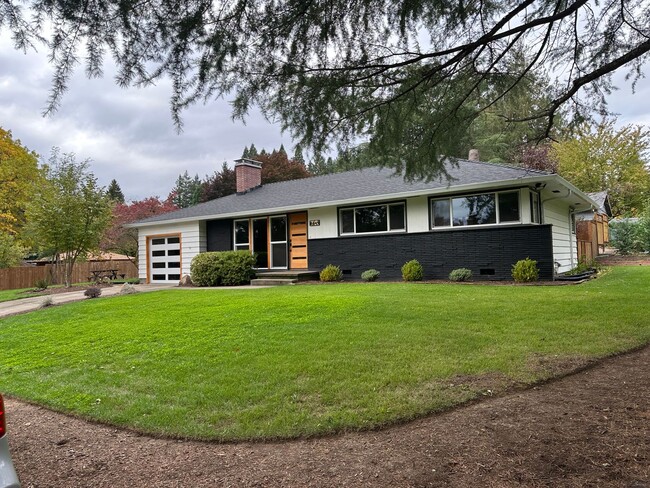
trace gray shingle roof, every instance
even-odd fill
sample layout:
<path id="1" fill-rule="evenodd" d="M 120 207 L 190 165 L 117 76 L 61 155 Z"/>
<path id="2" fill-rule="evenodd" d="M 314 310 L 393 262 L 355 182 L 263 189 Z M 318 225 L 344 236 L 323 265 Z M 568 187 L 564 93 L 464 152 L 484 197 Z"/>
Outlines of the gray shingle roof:
<path id="1" fill-rule="evenodd" d="M 231 195 L 200 204 L 136 222 L 135 225 L 179 219 L 210 217 L 235 213 L 267 210 L 271 213 L 275 209 L 299 205 L 307 207 L 325 203 L 358 198 L 386 196 L 465 185 L 505 181 L 547 175 L 548 173 L 524 168 L 458 159 L 456 164 L 447 163 L 446 168 L 452 179 L 448 181 L 444 177 L 430 182 L 420 181 L 408 182 L 389 169 L 370 168 L 263 185 L 247 193 Z"/>

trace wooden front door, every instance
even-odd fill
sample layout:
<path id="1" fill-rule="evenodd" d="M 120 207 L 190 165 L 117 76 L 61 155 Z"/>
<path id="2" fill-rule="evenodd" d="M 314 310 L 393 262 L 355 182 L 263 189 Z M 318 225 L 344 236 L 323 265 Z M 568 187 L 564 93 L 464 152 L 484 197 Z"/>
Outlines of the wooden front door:
<path id="1" fill-rule="evenodd" d="M 307 212 L 289 214 L 289 263 L 291 269 L 308 269 L 307 240 Z"/>

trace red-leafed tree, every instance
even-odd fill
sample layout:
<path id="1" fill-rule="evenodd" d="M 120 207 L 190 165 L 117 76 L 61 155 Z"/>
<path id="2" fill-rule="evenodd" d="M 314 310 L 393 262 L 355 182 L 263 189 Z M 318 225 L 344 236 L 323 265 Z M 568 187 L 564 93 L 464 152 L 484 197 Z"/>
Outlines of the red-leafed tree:
<path id="1" fill-rule="evenodd" d="M 205 180 L 202 182 L 199 202 L 204 202 L 236 193 L 236 181 L 235 170 L 228 167 L 227 163 L 224 162 L 220 171 L 216 171 L 210 176 L 206 176 Z"/>
<path id="2" fill-rule="evenodd" d="M 305 178 L 312 176 L 303 162 L 293 159 L 289 159 L 285 150 L 282 146 L 278 151 L 274 150 L 271 154 L 261 154 L 253 158 L 262 163 L 262 183 L 265 184 L 283 181 Z"/>
<path id="3" fill-rule="evenodd" d="M 522 166 L 526 168 L 554 173 L 558 173 L 558 168 L 557 161 L 550 155 L 550 146 L 547 144 L 525 144 L 518 147 L 514 152 L 513 157 L 515 164 Z"/>
<path id="4" fill-rule="evenodd" d="M 129 256 L 136 265 L 138 264 L 138 234 L 137 229 L 124 227 L 127 224 L 154 216 L 173 211 L 179 208 L 169 199 L 162 201 L 157 197 L 150 197 L 139 201 L 134 201 L 128 204 L 122 203 L 116 203 L 113 208 L 113 217 L 111 225 L 104 234 L 101 245 L 102 250 L 115 252 Z"/>

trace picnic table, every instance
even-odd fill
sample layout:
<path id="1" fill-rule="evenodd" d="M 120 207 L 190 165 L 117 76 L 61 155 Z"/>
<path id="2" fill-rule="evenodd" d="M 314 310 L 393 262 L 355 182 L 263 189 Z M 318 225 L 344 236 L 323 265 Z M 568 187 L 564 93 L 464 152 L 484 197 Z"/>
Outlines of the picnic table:
<path id="1" fill-rule="evenodd" d="M 104 278 L 117 279 L 117 275 L 118 269 L 108 269 L 104 270 L 90 270 L 91 276 L 89 277 L 89 281 L 100 281 Z"/>

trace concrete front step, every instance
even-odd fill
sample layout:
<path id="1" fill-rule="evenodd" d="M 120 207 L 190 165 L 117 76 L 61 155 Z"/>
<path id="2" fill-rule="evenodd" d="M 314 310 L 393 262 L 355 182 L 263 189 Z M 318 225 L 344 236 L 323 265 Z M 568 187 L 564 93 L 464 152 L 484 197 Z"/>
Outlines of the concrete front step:
<path id="1" fill-rule="evenodd" d="M 298 279 L 292 278 L 268 278 L 259 278 L 251 280 L 251 285 L 256 286 L 273 286 L 292 285 L 298 282 Z"/>
<path id="2" fill-rule="evenodd" d="M 257 272 L 256 279 L 291 279 L 299 281 L 319 280 L 319 271 L 311 270 L 282 270 L 280 271 L 261 271 Z"/>

